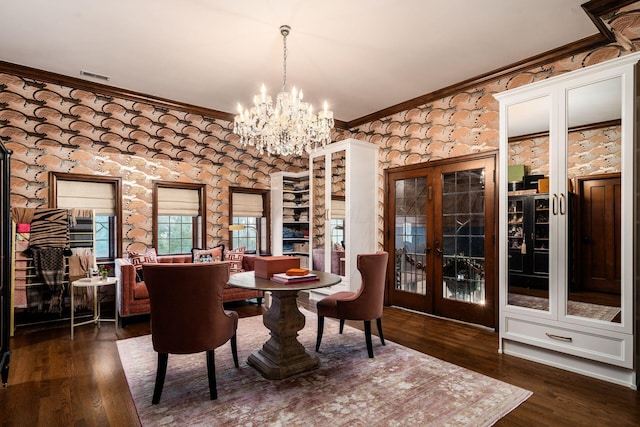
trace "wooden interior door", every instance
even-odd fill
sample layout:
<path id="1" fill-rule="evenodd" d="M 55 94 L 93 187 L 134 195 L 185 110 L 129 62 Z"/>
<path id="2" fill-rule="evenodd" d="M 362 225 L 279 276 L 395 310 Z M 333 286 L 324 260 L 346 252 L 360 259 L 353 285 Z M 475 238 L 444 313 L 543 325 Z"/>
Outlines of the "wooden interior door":
<path id="1" fill-rule="evenodd" d="M 385 247 L 390 254 L 387 303 L 446 317 L 495 327 L 496 309 L 495 262 L 497 254 L 495 248 L 495 154 L 475 158 L 451 159 L 387 171 L 387 193 L 385 220 Z"/>
<path id="2" fill-rule="evenodd" d="M 389 176 L 387 212 L 389 224 L 389 236 L 387 243 L 391 267 L 387 270 L 391 273 L 387 295 L 389 304 L 396 305 L 429 313 L 433 312 L 433 265 L 434 255 L 432 249 L 434 237 L 433 217 L 430 213 L 433 209 L 433 181 L 431 168 L 422 168 L 417 170 L 401 171 L 393 173 Z"/>
<path id="3" fill-rule="evenodd" d="M 620 174 L 612 174 L 607 176 L 597 176 L 580 179 L 578 191 L 579 197 L 579 234 L 578 239 L 580 244 L 579 265 L 577 269 L 579 279 L 577 283 L 578 288 L 584 291 L 602 292 L 619 294 L 621 289 L 620 283 L 621 277 L 621 179 Z M 612 238 L 614 243 L 610 244 Z"/>

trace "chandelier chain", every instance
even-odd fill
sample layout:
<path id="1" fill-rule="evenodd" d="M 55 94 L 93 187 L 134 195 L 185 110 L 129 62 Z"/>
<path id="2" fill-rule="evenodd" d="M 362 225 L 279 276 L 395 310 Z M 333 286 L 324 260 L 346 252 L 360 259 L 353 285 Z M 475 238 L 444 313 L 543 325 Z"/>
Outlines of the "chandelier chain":
<path id="1" fill-rule="evenodd" d="M 284 29 L 282 29 L 283 41 L 283 81 L 282 92 L 286 91 L 287 83 L 287 40 L 288 30 Z"/>

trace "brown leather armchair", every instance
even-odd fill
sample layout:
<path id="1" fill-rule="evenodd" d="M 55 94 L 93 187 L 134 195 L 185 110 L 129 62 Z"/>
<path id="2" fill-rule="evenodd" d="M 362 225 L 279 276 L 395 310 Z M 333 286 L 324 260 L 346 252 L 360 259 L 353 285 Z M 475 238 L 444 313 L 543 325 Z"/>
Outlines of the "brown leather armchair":
<path id="1" fill-rule="evenodd" d="M 152 404 L 157 404 L 160 399 L 165 378 L 169 353 L 176 354 L 186 354 L 206 351 L 207 368 L 211 400 L 217 399 L 214 350 L 230 340 L 235 367 L 239 367 L 237 354 L 236 335 L 238 315 L 235 311 L 224 311 L 222 294 L 229 277 L 229 262 L 219 263 L 183 264 L 143 264 L 145 282 L 149 292 L 151 315 L 151 329 L 153 348 L 158 354 L 158 364 Z"/>
<path id="2" fill-rule="evenodd" d="M 384 291 L 388 258 L 388 252 L 378 252 L 374 254 L 361 254 L 357 256 L 357 267 L 362 277 L 362 284 L 357 292 L 338 292 L 322 299 L 317 304 L 318 327 L 317 332 L 316 351 L 319 351 L 323 333 L 325 316 L 340 319 L 340 326 L 339 333 L 343 332 L 345 320 L 364 320 L 365 338 L 369 357 L 374 358 L 371 337 L 371 320 L 375 319 L 377 323 L 377 328 L 382 345 L 385 345 L 382 329 L 381 319 L 384 300 Z"/>

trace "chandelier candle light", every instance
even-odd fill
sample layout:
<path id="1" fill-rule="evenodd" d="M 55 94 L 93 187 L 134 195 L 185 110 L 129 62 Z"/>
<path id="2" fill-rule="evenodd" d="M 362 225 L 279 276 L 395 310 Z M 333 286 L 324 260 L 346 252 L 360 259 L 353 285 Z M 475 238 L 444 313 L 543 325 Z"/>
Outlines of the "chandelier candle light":
<path id="1" fill-rule="evenodd" d="M 303 92 L 293 88 L 290 93 L 286 91 L 287 76 L 286 71 L 287 50 L 286 41 L 291 28 L 287 25 L 283 25 L 279 28 L 283 37 L 284 53 L 284 74 L 282 91 L 277 94 L 275 106 L 273 105 L 271 96 L 267 95 L 264 83 L 259 95 L 254 96 L 253 102 L 254 106 L 249 109 L 244 109 L 238 104 L 239 114 L 234 117 L 234 133 L 239 135 L 241 144 L 255 146 L 261 155 L 266 151 L 270 155 L 301 155 L 305 150 L 308 154 L 319 147 L 331 142 L 331 130 L 334 125 L 333 113 L 329 111 L 325 100 L 324 109 L 316 115 L 309 103 L 303 102 Z"/>

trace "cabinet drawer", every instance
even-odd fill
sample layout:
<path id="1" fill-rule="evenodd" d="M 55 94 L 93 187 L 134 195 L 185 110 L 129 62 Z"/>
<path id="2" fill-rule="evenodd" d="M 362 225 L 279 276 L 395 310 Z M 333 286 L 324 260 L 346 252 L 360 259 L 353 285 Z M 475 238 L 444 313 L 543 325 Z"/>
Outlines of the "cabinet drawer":
<path id="1" fill-rule="evenodd" d="M 633 336 L 612 332 L 607 335 L 586 331 L 579 331 L 572 329 L 549 325 L 529 320 L 505 317 L 505 333 L 503 338 L 510 339 L 541 347 L 623 367 L 632 368 L 633 364 Z"/>

